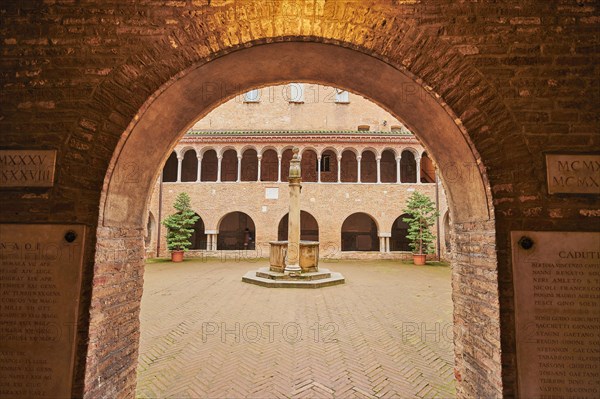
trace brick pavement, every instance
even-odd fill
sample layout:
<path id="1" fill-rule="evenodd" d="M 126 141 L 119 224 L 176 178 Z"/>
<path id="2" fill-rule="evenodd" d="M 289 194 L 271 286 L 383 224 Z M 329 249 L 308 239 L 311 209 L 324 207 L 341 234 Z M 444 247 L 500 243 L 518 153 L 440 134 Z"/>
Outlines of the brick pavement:
<path id="1" fill-rule="evenodd" d="M 343 261 L 322 266 L 344 273 L 347 284 L 314 290 L 290 289 L 272 289 L 241 283 L 241 276 L 247 271 L 258 267 L 260 263 L 213 260 L 195 260 L 176 265 L 169 263 L 151 263 L 146 267 L 141 319 L 141 334 L 137 394 L 141 398 L 399 398 L 454 397 L 450 269 L 445 267 L 417 267 L 390 261 Z"/>

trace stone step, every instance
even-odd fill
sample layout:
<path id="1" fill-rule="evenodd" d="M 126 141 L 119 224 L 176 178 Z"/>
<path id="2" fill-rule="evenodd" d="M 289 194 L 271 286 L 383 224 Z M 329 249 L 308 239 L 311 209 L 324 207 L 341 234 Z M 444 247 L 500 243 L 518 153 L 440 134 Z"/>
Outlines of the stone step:
<path id="1" fill-rule="evenodd" d="M 310 272 L 308 273 L 302 273 L 297 275 L 293 275 L 275 272 L 268 270 L 264 271 L 260 270 L 256 272 L 257 277 L 266 278 L 274 280 L 318 280 L 332 277 L 329 271 Z"/>
<path id="2" fill-rule="evenodd" d="M 242 281 L 248 283 L 271 288 L 320 288 L 345 283 L 345 279 L 340 273 L 324 270 L 314 273 L 305 273 L 297 277 L 291 277 L 282 273 L 271 272 L 268 268 L 262 268 L 257 271 L 250 271 L 242 277 Z"/>

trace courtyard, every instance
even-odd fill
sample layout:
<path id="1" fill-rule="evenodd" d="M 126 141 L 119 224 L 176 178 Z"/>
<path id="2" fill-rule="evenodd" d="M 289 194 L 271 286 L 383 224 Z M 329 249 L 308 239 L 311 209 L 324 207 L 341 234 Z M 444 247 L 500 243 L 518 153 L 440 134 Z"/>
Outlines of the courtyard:
<path id="1" fill-rule="evenodd" d="M 191 259 L 179 264 L 151 259 L 146 265 L 141 312 L 141 333 L 139 353 L 137 397 L 144 398 L 313 398 L 317 397 L 332 398 L 446 398 L 455 397 L 450 268 L 443 265 L 416 266 L 395 261 L 335 261 L 324 263 L 320 267 L 340 272 L 346 277 L 346 284 L 322 289 L 271 289 L 242 283 L 241 278 L 246 272 L 268 264 L 267 259 L 241 259 L 231 256 L 218 259 Z"/>

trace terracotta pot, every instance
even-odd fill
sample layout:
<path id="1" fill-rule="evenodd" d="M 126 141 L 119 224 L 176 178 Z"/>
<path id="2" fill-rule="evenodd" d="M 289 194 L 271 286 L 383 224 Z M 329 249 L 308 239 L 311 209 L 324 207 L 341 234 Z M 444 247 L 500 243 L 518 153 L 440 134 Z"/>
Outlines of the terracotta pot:
<path id="1" fill-rule="evenodd" d="M 425 265 L 426 261 L 426 254 L 413 254 L 413 263 L 416 265 Z"/>
<path id="2" fill-rule="evenodd" d="M 174 262 L 182 262 L 184 257 L 184 251 L 180 250 L 181 251 L 172 251 L 171 254 L 171 261 Z"/>

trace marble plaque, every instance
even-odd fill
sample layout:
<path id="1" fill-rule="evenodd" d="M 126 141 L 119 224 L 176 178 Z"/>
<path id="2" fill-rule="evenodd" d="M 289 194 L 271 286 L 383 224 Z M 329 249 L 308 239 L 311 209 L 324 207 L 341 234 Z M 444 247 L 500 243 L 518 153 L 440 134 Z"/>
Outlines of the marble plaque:
<path id="1" fill-rule="evenodd" d="M 54 183 L 54 177 L 56 157 L 56 150 L 0 150 L 0 188 L 21 187 L 51 187 Z"/>
<path id="2" fill-rule="evenodd" d="M 579 155 L 567 154 L 546 154 L 547 185 L 549 194 L 558 194 L 562 193 L 571 194 L 593 194 L 600 195 L 600 154 Z"/>
<path id="3" fill-rule="evenodd" d="M 0 397 L 21 398 L 71 398 L 71 390 L 75 349 L 76 326 L 80 292 L 85 230 L 84 225 L 0 224 L 0 359 Z"/>
<path id="4" fill-rule="evenodd" d="M 572 398 L 600 398 L 600 232 L 511 232 L 512 257 L 515 303 L 518 382 L 520 397 L 529 399 Z"/>

